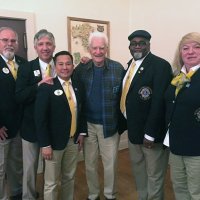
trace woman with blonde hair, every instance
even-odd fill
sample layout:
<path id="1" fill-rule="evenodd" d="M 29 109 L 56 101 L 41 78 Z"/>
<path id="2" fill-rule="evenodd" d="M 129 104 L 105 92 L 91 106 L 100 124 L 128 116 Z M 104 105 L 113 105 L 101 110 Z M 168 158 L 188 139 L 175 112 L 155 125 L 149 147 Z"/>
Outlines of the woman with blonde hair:
<path id="1" fill-rule="evenodd" d="M 167 109 L 166 115 L 166 119 L 168 126 L 170 154 L 171 177 L 175 194 L 176 200 L 200 200 L 200 124 L 200 94 L 199 96 L 200 87 L 200 33 L 193 32 L 185 35 L 180 42 L 176 54 L 173 67 L 175 76 L 172 81 L 166 92 L 165 97 Z"/>

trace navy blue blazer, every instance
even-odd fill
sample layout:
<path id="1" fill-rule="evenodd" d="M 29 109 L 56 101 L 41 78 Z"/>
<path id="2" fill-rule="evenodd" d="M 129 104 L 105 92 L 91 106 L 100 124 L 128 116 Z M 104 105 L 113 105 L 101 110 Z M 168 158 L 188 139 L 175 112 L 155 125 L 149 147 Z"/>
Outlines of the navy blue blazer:
<path id="1" fill-rule="evenodd" d="M 179 92 L 175 99 L 175 86 L 169 85 L 165 95 L 165 99 L 167 108 L 166 117 L 166 124 L 170 124 L 169 129 L 170 149 L 173 154 L 185 156 L 200 156 L 200 147 L 199 143 L 200 139 L 200 97 L 199 93 L 200 89 L 200 69 L 198 69 L 196 73 L 191 77 L 191 82 L 184 85 L 184 86 Z"/>
<path id="2" fill-rule="evenodd" d="M 34 107 L 38 86 L 38 81 L 39 83 L 42 79 L 42 74 L 40 69 L 39 58 L 35 58 L 37 59 L 31 61 L 24 65 L 21 65 L 18 70 L 18 74 L 16 82 L 16 97 L 17 101 L 23 105 L 24 109 L 24 113 L 22 121 L 21 130 L 20 132 L 23 139 L 28 141 L 31 142 L 35 142 L 37 141 L 35 124 L 34 115 Z"/>
<path id="3" fill-rule="evenodd" d="M 55 84 L 51 85 L 47 84 L 43 84 L 39 87 L 35 104 L 35 115 L 36 129 L 38 140 L 40 147 L 43 147 L 51 145 L 54 150 L 61 150 L 65 148 L 68 142 L 70 136 L 71 120 L 71 114 L 70 109 L 67 98 L 58 78 L 54 78 L 53 83 Z M 77 128 L 74 140 L 76 143 L 77 138 L 80 133 L 86 133 L 87 129 L 86 121 L 82 116 L 82 110 L 83 90 L 81 89 L 81 85 L 76 82 L 72 80 L 72 85 L 76 96 L 77 104 Z"/>
<path id="4" fill-rule="evenodd" d="M 16 102 L 15 96 L 15 92 L 16 82 L 13 77 L 6 63 L 0 55 L 0 95 L 1 93 L 0 102 L 0 127 L 1 127 L 5 126 L 7 129 L 8 139 L 15 137 L 19 130 L 22 116 L 22 106 Z M 19 66 L 27 62 L 26 60 L 18 56 L 15 56 L 15 60 Z"/>
<path id="5" fill-rule="evenodd" d="M 150 53 L 149 53 L 145 58 L 140 66 L 133 79 L 126 98 L 126 106 L 127 122 L 128 136 L 131 143 L 136 144 L 143 144 L 144 135 L 146 134 L 154 138 L 155 138 L 155 142 L 161 142 L 165 135 L 165 113 L 164 94 L 169 84 L 172 77 L 172 72 L 170 64 L 165 60 Z M 130 66 L 132 60 L 130 60 L 128 64 Z"/>

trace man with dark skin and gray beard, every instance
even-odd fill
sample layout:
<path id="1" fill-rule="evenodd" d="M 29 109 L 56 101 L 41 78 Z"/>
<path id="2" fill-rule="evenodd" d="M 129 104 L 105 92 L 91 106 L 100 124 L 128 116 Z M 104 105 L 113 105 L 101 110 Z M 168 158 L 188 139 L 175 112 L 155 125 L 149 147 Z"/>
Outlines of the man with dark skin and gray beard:
<path id="1" fill-rule="evenodd" d="M 136 30 L 127 38 L 130 42 L 129 49 L 133 58 L 128 62 L 128 68 L 125 76 L 123 82 L 122 97 L 121 95 L 120 107 L 121 111 L 126 119 L 126 123 L 128 132 L 130 157 L 139 200 L 163 200 L 164 196 L 163 189 L 164 183 L 164 179 L 168 161 L 168 150 L 163 148 L 162 143 L 165 133 L 165 123 L 164 116 L 165 112 L 164 105 L 164 93 L 170 82 L 172 76 L 170 64 L 166 60 L 154 55 L 150 51 L 150 42 L 151 36 L 146 30 Z"/>
<path id="2" fill-rule="evenodd" d="M 20 123 L 22 115 L 22 110 L 20 105 L 16 103 L 15 98 L 15 83 L 18 67 L 27 61 L 22 58 L 15 55 L 18 48 L 18 36 L 16 32 L 12 29 L 8 27 L 1 27 L 0 30 L 0 92 L 1 96 L 0 101 L 0 200 L 7 200 L 8 198 L 12 200 L 18 200 L 22 199 L 22 148 L 21 139 L 19 136 L 19 131 Z M 6 182 L 8 183 L 9 195 L 7 193 L 7 189 Z M 7 182 L 5 179 L 7 176 Z"/>

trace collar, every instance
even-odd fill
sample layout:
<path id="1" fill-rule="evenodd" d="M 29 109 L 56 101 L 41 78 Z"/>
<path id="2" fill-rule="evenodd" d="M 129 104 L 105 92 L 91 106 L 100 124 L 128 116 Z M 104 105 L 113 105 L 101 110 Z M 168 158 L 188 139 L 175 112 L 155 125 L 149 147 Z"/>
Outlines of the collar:
<path id="1" fill-rule="evenodd" d="M 54 66 L 53 58 L 49 63 L 47 63 L 43 61 L 39 58 L 39 63 L 42 68 L 46 69 L 47 65 L 50 64 L 52 66 Z"/>
<path id="2" fill-rule="evenodd" d="M 60 82 L 62 86 L 66 81 L 62 79 L 58 76 L 57 77 Z M 69 82 L 71 85 L 72 83 L 72 81 L 70 77 Z"/>
<path id="3" fill-rule="evenodd" d="M 191 71 L 195 71 L 199 69 L 200 68 L 200 64 L 198 65 L 197 65 L 193 67 L 190 68 L 189 73 Z M 187 74 L 186 68 L 184 64 L 181 69 L 181 73 L 182 72 L 185 74 Z"/>
<path id="4" fill-rule="evenodd" d="M 107 57 L 106 59 L 105 57 L 104 64 L 102 67 L 102 68 L 107 69 L 109 68 L 108 61 Z M 89 62 L 87 68 L 88 70 L 94 67 L 95 65 L 91 59 L 91 62 Z"/>
<path id="5" fill-rule="evenodd" d="M 0 54 L 3 59 L 7 64 L 8 60 L 8 59 L 4 56 L 1 54 Z M 16 63 L 15 59 L 15 55 L 14 58 L 11 60 L 14 61 Z"/>

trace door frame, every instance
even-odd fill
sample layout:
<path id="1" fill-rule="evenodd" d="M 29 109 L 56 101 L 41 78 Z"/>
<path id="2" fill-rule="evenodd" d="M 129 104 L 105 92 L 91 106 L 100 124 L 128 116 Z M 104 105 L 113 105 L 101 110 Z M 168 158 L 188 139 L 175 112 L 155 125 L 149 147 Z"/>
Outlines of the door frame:
<path id="1" fill-rule="evenodd" d="M 27 53 L 28 60 L 32 60 L 33 59 L 37 56 L 34 48 L 33 39 L 36 32 L 35 29 L 35 17 L 34 13 L 27 12 L 23 12 L 7 10 L 0 9 L 0 17 L 10 18 L 15 19 L 21 19 L 25 20 L 26 25 L 27 43 L 28 48 Z"/>

